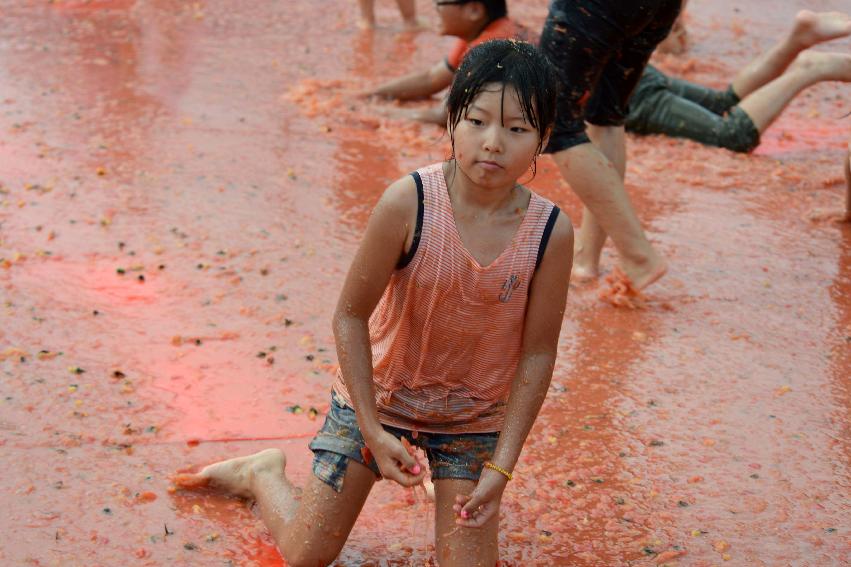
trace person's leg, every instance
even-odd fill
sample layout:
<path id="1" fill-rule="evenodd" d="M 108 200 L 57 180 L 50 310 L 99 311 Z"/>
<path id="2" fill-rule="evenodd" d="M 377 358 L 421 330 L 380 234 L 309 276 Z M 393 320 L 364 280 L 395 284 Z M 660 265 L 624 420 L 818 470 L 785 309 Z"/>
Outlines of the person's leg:
<path id="1" fill-rule="evenodd" d="M 583 207 L 583 219 L 575 240 L 574 259 L 579 265 L 574 271 L 573 276 L 578 280 L 592 279 L 598 275 L 598 265 L 601 252 L 607 238 L 605 229 L 599 224 L 596 218 L 587 207 Z M 592 142 L 606 157 L 615 168 L 622 184 L 625 176 L 626 149 L 624 137 L 622 131 L 618 133 L 616 128 L 607 128 L 588 124 L 587 132 Z M 589 265 L 594 268 L 589 270 Z"/>
<path id="2" fill-rule="evenodd" d="M 838 12 L 815 13 L 808 10 L 802 10 L 796 15 L 792 29 L 781 41 L 753 60 L 738 73 L 731 85 L 736 94 L 742 99 L 781 75 L 802 51 L 819 43 L 851 34 L 851 16 Z"/>
<path id="3" fill-rule="evenodd" d="M 714 109 L 709 109 L 680 95 L 667 81 L 659 80 L 664 76 L 660 74 L 644 77 L 630 103 L 630 112 L 626 123 L 627 131 L 642 134 L 659 134 L 690 139 L 711 146 L 721 147 L 740 152 L 749 152 L 757 146 L 761 136 L 750 119 L 741 109 L 733 108 L 723 115 Z M 699 98 L 702 102 L 713 101 L 720 105 L 724 101 L 720 93 L 716 97 L 711 94 Z"/>
<path id="4" fill-rule="evenodd" d="M 350 459 L 341 489 L 340 493 L 314 475 L 301 495 L 285 476 L 286 461 L 283 453 L 276 449 L 269 449 L 250 456 L 223 461 L 205 467 L 200 473 L 179 475 L 174 479 L 177 486 L 188 489 L 210 486 L 229 494 L 256 500 L 261 516 L 287 563 L 293 567 L 327 565 L 334 561 L 342 548 L 376 479 L 375 474 L 368 468 Z"/>
<path id="5" fill-rule="evenodd" d="M 371 29 L 375 27 L 376 23 L 374 9 L 374 0 L 358 0 L 360 13 L 358 24 L 362 29 Z"/>
<path id="6" fill-rule="evenodd" d="M 756 90 L 747 97 L 743 97 L 738 107 L 748 115 L 759 132 L 764 132 L 795 96 L 807 87 L 822 81 L 834 81 L 851 82 L 851 55 L 810 51 L 806 51 L 798 56 L 792 65 L 779 77 Z"/>
<path id="7" fill-rule="evenodd" d="M 705 109 L 719 116 L 724 114 L 741 101 L 731 85 L 725 90 L 714 89 L 682 79 L 671 77 L 666 77 L 669 91 L 678 97 L 696 104 Z"/>
<path id="8" fill-rule="evenodd" d="M 626 116 L 626 103 L 654 46 L 648 44 L 640 66 L 625 73 L 619 62 L 614 62 L 608 77 L 603 76 L 610 59 L 619 49 L 628 33 L 638 33 L 645 25 L 668 25 L 655 41 L 661 41 L 675 18 L 680 2 L 670 1 L 671 17 L 658 18 L 653 9 L 629 3 L 613 8 L 612 14 L 597 14 L 599 6 L 593 3 L 557 1 L 552 3 L 541 41 L 541 47 L 554 64 L 565 88 L 560 91 L 557 121 L 548 148 L 563 176 L 585 205 L 583 224 L 578 234 L 573 273 L 579 277 L 594 277 L 598 273 L 599 253 L 607 235 L 611 237 L 620 254 L 621 267 L 637 289 L 645 287 L 660 277 L 666 269 L 664 260 L 652 247 L 644 234 L 616 167 L 587 137 L 583 120 L 587 102 L 594 101 L 612 117 L 606 122 L 591 121 L 604 128 L 613 127 L 613 130 L 601 130 L 597 135 L 610 141 L 604 150 L 615 155 L 623 151 L 623 121 Z M 622 22 L 608 17 L 613 14 L 624 17 Z M 648 6 L 658 6 L 666 2 L 649 2 Z M 616 74 L 621 80 L 610 81 Z M 609 108 L 613 102 L 618 108 Z"/>
<path id="9" fill-rule="evenodd" d="M 419 24 L 416 17 L 416 9 L 415 0 L 396 0 L 400 14 L 406 27 L 411 28 L 416 28 Z"/>
<path id="10" fill-rule="evenodd" d="M 498 562 L 498 531 L 499 523 L 498 516 L 481 528 L 466 528 L 456 525 L 455 521 L 457 516 L 453 508 L 457 494 L 469 494 L 475 489 L 476 481 L 462 479 L 443 479 L 434 481 L 436 505 L 435 519 L 436 555 L 440 567 L 494 567 Z"/>

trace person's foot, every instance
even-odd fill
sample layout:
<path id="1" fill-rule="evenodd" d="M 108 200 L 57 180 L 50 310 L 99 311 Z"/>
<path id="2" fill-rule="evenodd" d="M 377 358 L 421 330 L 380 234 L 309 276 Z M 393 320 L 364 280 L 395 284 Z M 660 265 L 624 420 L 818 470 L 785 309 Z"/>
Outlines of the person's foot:
<path id="1" fill-rule="evenodd" d="M 403 24 L 404 30 L 408 32 L 420 32 L 428 29 L 428 25 L 424 22 L 421 21 L 415 17 L 411 19 L 404 19 Z"/>
<path id="2" fill-rule="evenodd" d="M 851 16 L 840 12 L 814 12 L 807 10 L 802 10 L 796 15 L 792 35 L 794 40 L 803 50 L 819 43 L 846 36 L 851 35 Z"/>
<path id="3" fill-rule="evenodd" d="M 582 283 L 596 280 L 599 276 L 599 255 L 592 254 L 580 246 L 577 239 L 574 249 L 574 254 L 571 275 L 571 283 Z"/>
<path id="4" fill-rule="evenodd" d="M 430 480 L 423 480 L 423 486 L 425 493 L 427 499 L 432 502 L 435 502 L 435 488 L 433 482 Z"/>
<path id="5" fill-rule="evenodd" d="M 640 291 L 644 289 L 665 275 L 667 271 L 667 264 L 664 258 L 652 250 L 652 255 L 648 259 L 638 263 L 630 261 L 626 259 L 622 259 L 620 263 L 624 274 L 628 280 L 633 290 Z"/>
<path id="6" fill-rule="evenodd" d="M 790 67 L 790 71 L 806 72 L 815 81 L 834 81 L 851 82 L 851 54 L 821 52 L 808 50 L 799 54 Z"/>
<path id="7" fill-rule="evenodd" d="M 590 282 L 599 278 L 599 270 L 594 268 L 580 265 L 575 259 L 574 261 L 571 274 L 571 283 L 576 283 L 578 284 Z"/>
<path id="8" fill-rule="evenodd" d="M 367 31 L 376 29 L 376 23 L 375 19 L 371 19 L 362 17 L 358 19 L 357 25 L 359 29 Z"/>
<path id="9" fill-rule="evenodd" d="M 258 473 L 265 472 L 276 472 L 283 475 L 286 464 L 285 454 L 278 449 L 268 449 L 252 455 L 218 462 L 205 467 L 198 473 L 183 473 L 173 476 L 173 482 L 178 488 L 192 490 L 208 487 L 212 487 L 233 495 L 245 498 L 251 498 L 253 494 L 252 489 L 253 480 Z"/>
<path id="10" fill-rule="evenodd" d="M 817 208 L 812 210 L 807 214 L 807 218 L 810 222 L 817 223 L 823 223 L 846 224 L 851 223 L 851 211 L 837 208 L 835 209 L 829 209 Z"/>

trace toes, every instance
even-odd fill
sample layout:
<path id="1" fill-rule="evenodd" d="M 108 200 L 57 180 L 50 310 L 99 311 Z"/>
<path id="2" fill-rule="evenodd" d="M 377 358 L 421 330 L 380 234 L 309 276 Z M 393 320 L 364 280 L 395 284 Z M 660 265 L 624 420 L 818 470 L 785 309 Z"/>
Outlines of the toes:
<path id="1" fill-rule="evenodd" d="M 184 489 L 195 489 L 207 487 L 210 482 L 209 478 L 200 474 L 188 473 L 181 473 L 176 475 L 172 479 L 173 483 L 178 487 Z"/>

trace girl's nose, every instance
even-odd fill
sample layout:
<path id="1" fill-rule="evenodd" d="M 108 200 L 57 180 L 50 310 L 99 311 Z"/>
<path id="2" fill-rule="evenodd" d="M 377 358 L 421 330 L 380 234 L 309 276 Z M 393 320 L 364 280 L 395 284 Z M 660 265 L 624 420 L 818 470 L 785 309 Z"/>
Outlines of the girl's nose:
<path id="1" fill-rule="evenodd" d="M 502 145 L 501 136 L 502 127 L 494 127 L 492 126 L 486 130 L 483 142 L 483 149 L 489 152 L 497 153 L 501 152 Z"/>

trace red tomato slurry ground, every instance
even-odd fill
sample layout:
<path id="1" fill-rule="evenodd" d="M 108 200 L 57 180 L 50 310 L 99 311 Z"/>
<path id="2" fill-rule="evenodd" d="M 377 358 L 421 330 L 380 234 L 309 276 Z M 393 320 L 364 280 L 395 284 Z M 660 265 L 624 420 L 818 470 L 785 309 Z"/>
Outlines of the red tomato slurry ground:
<path id="1" fill-rule="evenodd" d="M 302 483 L 310 471 L 308 440 L 324 419 L 336 362 L 329 320 L 346 270 L 370 209 L 388 182 L 449 154 L 443 131 L 388 118 L 390 104 L 357 99 L 357 89 L 441 58 L 452 42 L 429 31 L 404 33 L 392 2 L 377 3 L 382 26 L 371 35 L 355 30 L 355 2 L 283 2 L 63 1 L 6 5 L 0 39 L 0 373 L 0 524 L 2 565 L 282 565 L 279 554 L 252 510 L 237 499 L 170 492 L 169 475 L 180 469 L 273 446 L 287 451 L 289 475 Z M 572 288 L 552 388 L 505 497 L 499 552 L 505 565 L 658 565 L 825 566 L 851 563 L 849 485 L 851 338 L 851 228 L 807 221 L 810 209 L 842 206 L 841 152 L 851 129 L 851 86 L 827 83 L 808 90 L 771 129 L 754 155 L 744 156 L 679 140 L 630 137 L 627 184 L 651 239 L 670 260 L 670 273 L 650 289 L 641 309 L 616 308 L 598 299 L 603 284 Z M 803 2 L 691 3 L 691 49 L 685 56 L 661 58 L 661 67 L 715 86 L 724 86 L 743 63 L 778 38 Z M 433 510 L 419 495 L 379 482 L 339 559 L 338 565 L 419 565 L 432 563 Z M 581 205 L 546 158 L 531 186 L 560 204 L 578 225 Z M 543 21 L 546 2 L 512 0 L 512 15 L 534 28 Z M 417 5 L 425 22 L 435 21 L 431 2 Z M 843 9 L 839 0 L 827 0 L 810 9 Z M 603 266 L 610 271 L 616 256 L 607 249 Z M 847 52 L 847 39 L 823 48 Z"/>

